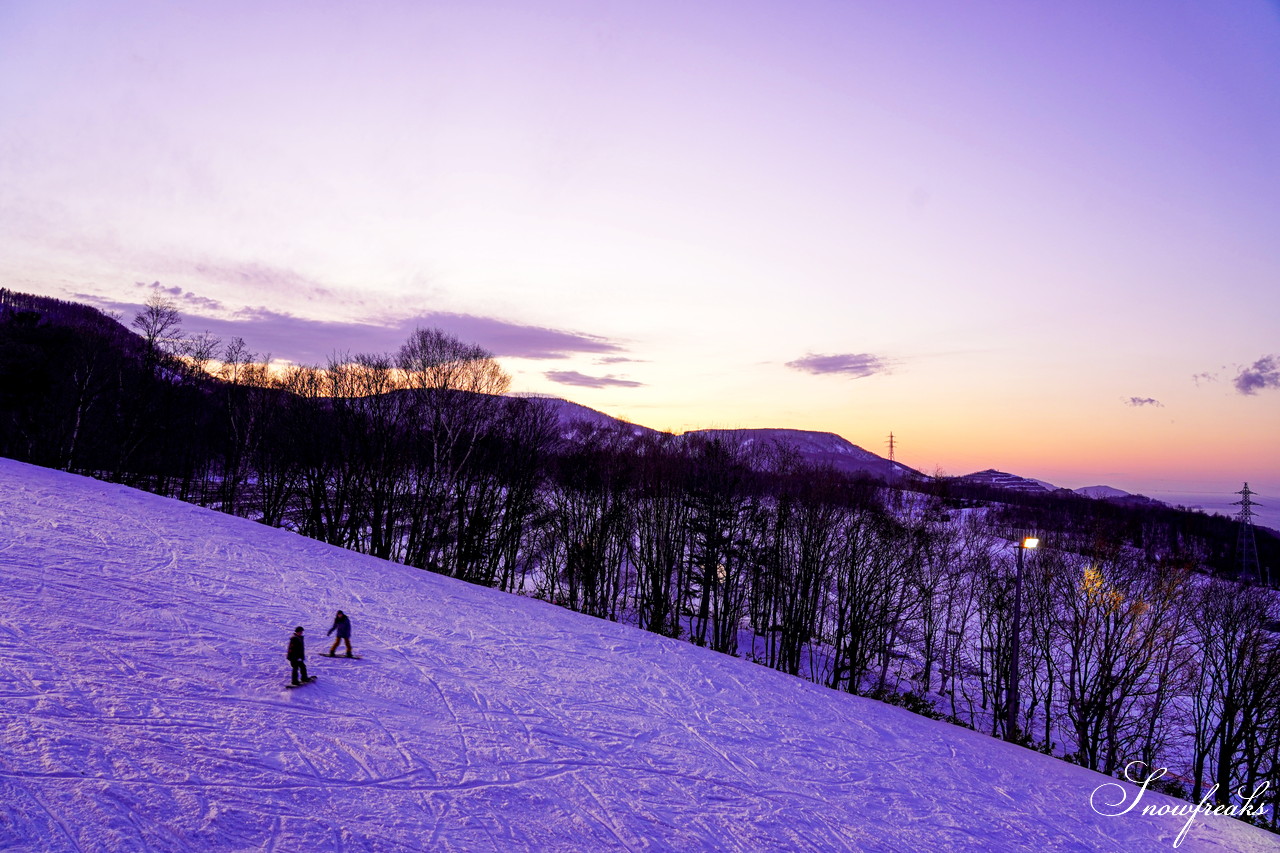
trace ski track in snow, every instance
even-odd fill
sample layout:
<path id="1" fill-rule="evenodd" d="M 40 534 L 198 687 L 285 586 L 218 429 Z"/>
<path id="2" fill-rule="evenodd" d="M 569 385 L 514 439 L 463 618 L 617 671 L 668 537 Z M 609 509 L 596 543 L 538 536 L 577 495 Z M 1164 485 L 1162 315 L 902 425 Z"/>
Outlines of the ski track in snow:
<path id="1" fill-rule="evenodd" d="M 385 851 L 726 850 L 730 851 L 1169 850 L 1185 819 L 1173 817 L 1101 817 L 1089 809 L 1089 794 L 1107 778 L 979 735 L 654 635 L 326 546 L 297 535 L 116 486 L 0 459 L 0 849 L 56 851 Z M 1280 850 L 1276 837 L 1225 818 L 1201 816 L 1180 850 Z M 298 691 L 287 690 L 286 640 L 297 623 L 306 626 L 309 668 L 320 680 Z M 352 616 L 358 660 L 322 658 L 332 614 L 341 607 Z"/>

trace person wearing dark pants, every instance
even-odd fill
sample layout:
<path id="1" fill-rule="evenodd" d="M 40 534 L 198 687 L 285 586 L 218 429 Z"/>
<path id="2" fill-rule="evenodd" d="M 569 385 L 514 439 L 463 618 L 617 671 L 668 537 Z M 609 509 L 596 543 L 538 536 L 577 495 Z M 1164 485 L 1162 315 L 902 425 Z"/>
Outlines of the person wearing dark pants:
<path id="1" fill-rule="evenodd" d="M 335 657 L 339 644 L 345 641 L 347 657 L 354 657 L 350 639 L 351 633 L 351 624 L 349 619 L 342 610 L 338 610 L 334 619 L 333 624 L 327 633 L 332 635 L 336 630 L 336 637 L 328 653 L 330 657 Z"/>
<path id="2" fill-rule="evenodd" d="M 303 635 L 303 626 L 298 626 L 289 640 L 288 646 L 287 657 L 292 666 L 292 685 L 298 685 L 310 680 L 308 676 L 305 661 L 305 645 Z"/>

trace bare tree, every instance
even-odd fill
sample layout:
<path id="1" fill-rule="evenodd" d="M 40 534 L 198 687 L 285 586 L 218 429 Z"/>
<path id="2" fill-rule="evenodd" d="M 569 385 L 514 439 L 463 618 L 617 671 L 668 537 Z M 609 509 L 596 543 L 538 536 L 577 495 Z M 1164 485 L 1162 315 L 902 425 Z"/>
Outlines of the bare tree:
<path id="1" fill-rule="evenodd" d="M 131 324 L 143 337 L 145 345 L 145 358 L 148 367 L 154 369 L 164 356 L 173 354 L 177 350 L 181 337 L 181 318 L 175 302 L 171 299 L 162 295 L 159 291 L 154 291 L 142 309 L 135 315 Z"/>
<path id="2" fill-rule="evenodd" d="M 840 550 L 842 511 L 829 499 L 830 473 L 802 468 L 794 471 L 787 489 L 777 497 L 762 554 L 769 586 L 768 622 L 770 633 L 768 657 L 770 665 L 794 675 L 800 674 L 806 650 L 819 634 L 831 576 Z M 811 666 L 818 663 L 810 657 Z"/>
<path id="3" fill-rule="evenodd" d="M 209 368 L 222 346 L 222 342 L 210 332 L 205 331 L 181 341 L 178 354 L 182 356 L 182 362 L 187 368 L 185 374 L 187 381 L 195 381 L 207 376 L 210 372 Z"/>
<path id="4" fill-rule="evenodd" d="M 623 589 L 622 569 L 631 537 L 630 520 L 632 516 L 625 445 L 617 435 L 597 434 L 581 447 L 560 460 L 557 486 L 551 499 L 550 543 L 546 550 L 547 561 L 540 593 L 573 609 L 603 618 L 617 619 Z"/>
<path id="5" fill-rule="evenodd" d="M 690 512 L 686 494 L 686 458 L 682 452 L 686 444 L 667 438 L 643 438 L 638 460 L 638 480 L 632 506 L 630 562 L 635 566 L 637 586 L 635 593 L 636 615 L 640 627 L 659 634 L 676 637 L 680 632 L 678 599 L 680 582 L 687 564 L 690 533 Z"/>
<path id="6" fill-rule="evenodd" d="M 714 438 L 698 447 L 691 460 L 692 469 L 687 491 L 689 531 L 688 567 L 699 587 L 698 604 L 691 632 L 692 639 L 699 645 L 709 644 L 715 651 L 737 654 L 739 629 L 746 610 L 748 559 L 753 549 L 748 541 L 758 508 L 756 498 L 746 490 L 745 452 L 743 448 L 728 443 L 722 438 Z"/>
<path id="7" fill-rule="evenodd" d="M 439 329 L 416 329 L 400 349 L 396 361 L 409 397 L 409 415 L 417 426 L 411 438 L 413 480 L 406 541 L 406 559 L 410 564 L 455 575 L 460 571 L 457 548 L 462 532 L 459 525 L 467 516 L 457 488 L 464 469 L 471 463 L 471 456 L 482 436 L 492 428 L 501 410 L 501 396 L 509 387 L 510 379 L 487 349 L 463 342 Z"/>
<path id="8" fill-rule="evenodd" d="M 883 513 L 871 508 L 857 508 L 843 513 L 839 530 L 837 558 L 834 563 L 834 580 L 827 634 L 833 649 L 833 665 L 828 685 L 856 693 L 884 687 L 884 676 L 874 688 L 867 685 L 874 665 L 887 663 L 898 622 L 898 603 L 907 577 L 906 544 L 902 529 Z"/>
<path id="9" fill-rule="evenodd" d="M 500 486 L 501 503 L 481 582 L 498 586 L 505 591 L 516 592 L 522 588 L 539 519 L 545 517 L 544 485 L 550 458 L 558 441 L 558 419 L 550 407 L 540 400 L 507 398 L 493 430 L 487 468 Z"/>
<path id="10" fill-rule="evenodd" d="M 1256 774 L 1259 759 L 1255 745 L 1265 740 L 1266 714 L 1276 706 L 1274 682 L 1268 683 L 1277 666 L 1273 658 L 1280 654 L 1276 640 L 1266 628 L 1273 616 L 1270 593 L 1262 589 L 1214 579 L 1204 587 L 1192 612 L 1193 636 L 1199 650 L 1198 673 L 1192 692 L 1194 711 L 1194 798 L 1199 801 L 1205 779 L 1216 785 L 1215 798 L 1219 804 L 1227 804 L 1234 788 Z"/>
<path id="11" fill-rule="evenodd" d="M 398 352 L 397 366 L 406 373 L 406 383 L 409 387 L 421 390 L 448 391 L 460 391 L 497 396 L 505 393 L 510 385 L 510 378 L 495 361 L 491 352 L 475 344 L 468 344 L 438 328 L 418 329 L 414 331 Z"/>
<path id="12" fill-rule="evenodd" d="M 1143 728 L 1137 712 L 1139 698 L 1147 689 L 1161 652 L 1160 643 L 1165 638 L 1158 620 L 1167 613 L 1168 601 L 1153 602 L 1160 590 L 1152 585 L 1152 574 L 1146 565 L 1118 550 L 1087 562 L 1079 573 L 1067 571 L 1058 576 L 1061 606 L 1058 628 L 1067 710 L 1081 765 L 1112 774 L 1131 756 L 1136 757 Z"/>
<path id="13" fill-rule="evenodd" d="M 337 402 L 353 425 L 347 446 L 355 461 L 353 524 L 360 538 L 362 550 L 382 559 L 403 559 L 401 540 L 410 479 L 408 475 L 409 440 L 413 420 L 401 391 L 402 385 L 391 356 L 383 354 L 358 354 L 345 367 L 349 395 Z"/>

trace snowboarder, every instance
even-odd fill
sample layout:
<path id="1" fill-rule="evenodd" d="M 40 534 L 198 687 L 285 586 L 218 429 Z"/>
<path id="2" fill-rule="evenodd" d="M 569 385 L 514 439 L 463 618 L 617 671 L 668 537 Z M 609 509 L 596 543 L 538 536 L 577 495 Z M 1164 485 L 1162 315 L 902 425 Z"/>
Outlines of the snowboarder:
<path id="1" fill-rule="evenodd" d="M 303 626 L 298 626 L 289 640 L 288 646 L 287 657 L 292 666 L 292 685 L 297 686 L 311 680 L 308 676 L 305 661 L 305 645 L 303 635 L 304 630 Z"/>
<path id="2" fill-rule="evenodd" d="M 346 658 L 354 657 L 350 639 L 351 631 L 350 620 L 342 610 L 338 610 L 335 616 L 333 624 L 326 634 L 331 634 L 336 631 L 336 637 L 327 656 L 335 657 L 339 644 L 345 641 L 346 647 Z"/>

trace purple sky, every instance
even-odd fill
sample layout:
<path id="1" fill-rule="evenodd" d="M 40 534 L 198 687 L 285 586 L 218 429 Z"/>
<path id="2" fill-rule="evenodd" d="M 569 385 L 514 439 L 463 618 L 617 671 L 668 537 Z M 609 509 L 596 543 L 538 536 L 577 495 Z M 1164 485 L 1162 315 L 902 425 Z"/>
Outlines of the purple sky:
<path id="1" fill-rule="evenodd" d="M 131 312 L 157 285 L 179 302 L 191 331 L 207 329 L 279 359 L 319 363 L 333 353 L 394 349 L 416 323 L 437 324 L 498 352 L 520 391 L 554 393 L 655 428 L 790 427 L 835 431 L 876 452 L 892 429 L 901 460 L 929 472 L 999 467 L 1074 487 L 1104 482 L 1137 491 L 1253 488 L 1280 495 L 1280 6 L 1266 2 L 941 2 L 469 3 L 23 2 L 0 3 L 0 284 Z"/>

